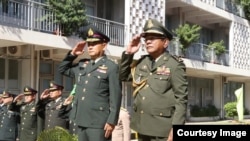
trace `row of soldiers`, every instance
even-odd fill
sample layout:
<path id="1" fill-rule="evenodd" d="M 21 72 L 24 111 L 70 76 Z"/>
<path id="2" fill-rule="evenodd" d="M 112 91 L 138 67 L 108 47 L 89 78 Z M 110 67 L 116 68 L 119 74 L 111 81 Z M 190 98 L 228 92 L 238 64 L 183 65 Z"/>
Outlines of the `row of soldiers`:
<path id="1" fill-rule="evenodd" d="M 38 134 L 38 117 L 43 119 L 44 122 L 43 127 L 43 131 L 44 130 L 58 126 L 62 127 L 66 129 L 70 129 L 70 132 L 74 134 L 76 133 L 73 122 L 70 122 L 72 128 L 69 128 L 69 123 L 68 116 L 69 112 L 72 108 L 71 103 L 73 98 L 73 94 L 67 98 L 63 98 L 62 95 L 63 86 L 55 82 L 51 82 L 49 88 L 44 90 L 37 101 L 36 99 L 38 91 L 28 86 L 24 87 L 23 93 L 19 94 L 14 94 L 7 90 L 2 91 L 0 94 L 0 141 L 15 141 L 19 138 L 19 141 L 36 141 Z"/>

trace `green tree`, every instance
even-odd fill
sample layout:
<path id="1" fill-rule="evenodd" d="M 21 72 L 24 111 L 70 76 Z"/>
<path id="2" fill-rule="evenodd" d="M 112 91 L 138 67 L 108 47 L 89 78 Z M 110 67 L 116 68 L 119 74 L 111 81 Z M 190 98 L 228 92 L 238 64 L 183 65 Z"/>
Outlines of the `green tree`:
<path id="1" fill-rule="evenodd" d="M 55 17 L 55 22 L 60 25 L 60 29 L 62 29 L 61 31 L 64 36 L 70 36 L 74 34 L 80 36 L 81 36 L 81 32 L 78 30 L 82 27 L 87 24 L 86 16 L 85 11 L 85 5 L 83 1 L 81 0 L 47 0 L 46 3 L 48 5 L 48 9 L 54 13 Z M 46 15 L 49 16 L 54 16 L 52 15 Z"/>
<path id="2" fill-rule="evenodd" d="M 200 34 L 201 26 L 197 25 L 196 24 L 191 26 L 190 24 L 185 24 L 183 25 L 179 25 L 179 27 L 172 31 L 177 35 L 177 36 L 179 39 L 181 46 L 180 44 L 180 48 L 181 48 L 184 53 L 188 47 L 193 43 L 199 40 L 200 36 Z"/>

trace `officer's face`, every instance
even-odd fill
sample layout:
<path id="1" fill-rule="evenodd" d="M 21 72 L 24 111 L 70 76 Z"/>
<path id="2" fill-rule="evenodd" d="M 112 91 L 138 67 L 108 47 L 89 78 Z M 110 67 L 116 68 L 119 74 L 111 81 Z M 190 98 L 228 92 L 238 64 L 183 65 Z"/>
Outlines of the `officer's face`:
<path id="1" fill-rule="evenodd" d="M 0 104 L 4 103 L 3 102 L 2 97 L 0 97 Z"/>
<path id="2" fill-rule="evenodd" d="M 28 103 L 29 103 L 35 100 L 35 95 L 31 94 L 33 95 L 25 95 L 25 101 L 23 102 Z"/>
<path id="3" fill-rule="evenodd" d="M 156 55 L 158 57 L 157 55 L 159 55 L 163 53 L 168 45 L 169 41 L 167 38 L 156 34 L 147 34 L 144 38 L 146 44 L 146 48 L 147 52 L 151 55 L 155 55 L 154 56 Z"/>
<path id="4" fill-rule="evenodd" d="M 88 44 L 88 53 L 91 58 L 91 59 L 95 59 L 102 56 L 104 52 L 105 46 L 106 48 L 107 43 L 101 41 L 98 41 L 94 42 L 90 42 L 86 43 Z"/>
<path id="5" fill-rule="evenodd" d="M 54 91 L 50 91 L 49 95 L 50 93 L 50 98 L 55 100 L 56 99 L 61 96 L 62 91 L 60 90 L 52 90 Z"/>

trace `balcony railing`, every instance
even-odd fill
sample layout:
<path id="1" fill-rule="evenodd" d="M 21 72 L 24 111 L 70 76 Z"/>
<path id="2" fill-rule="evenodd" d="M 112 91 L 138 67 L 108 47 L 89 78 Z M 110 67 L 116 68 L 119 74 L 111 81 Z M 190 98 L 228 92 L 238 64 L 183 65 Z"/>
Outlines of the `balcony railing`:
<path id="1" fill-rule="evenodd" d="M 188 59 L 190 59 L 207 62 L 212 63 L 220 64 L 222 65 L 229 66 L 229 52 L 227 51 L 224 53 L 220 55 L 216 55 L 214 50 L 209 48 L 208 49 L 208 45 L 200 43 L 195 43 L 188 47 L 184 54 L 179 47 L 179 43 L 175 41 L 172 41 L 168 48 L 168 50 L 170 53 L 171 54 L 179 56 L 182 56 Z"/>
<path id="2" fill-rule="evenodd" d="M 25 29 L 48 33 L 53 34 L 58 30 L 60 26 L 57 24 L 55 24 L 55 17 L 53 13 L 47 9 L 45 4 L 40 3 L 32 1 L 27 1 L 21 2 L 10 0 L 3 0 L 1 1 L 0 2 L 0 24 Z M 99 18 L 93 16 L 87 15 L 87 19 L 88 21 L 96 26 L 111 38 L 110 43 L 111 44 L 119 46 L 124 46 L 125 37 L 127 37 L 125 32 L 127 27 L 123 24 L 108 20 Z"/>

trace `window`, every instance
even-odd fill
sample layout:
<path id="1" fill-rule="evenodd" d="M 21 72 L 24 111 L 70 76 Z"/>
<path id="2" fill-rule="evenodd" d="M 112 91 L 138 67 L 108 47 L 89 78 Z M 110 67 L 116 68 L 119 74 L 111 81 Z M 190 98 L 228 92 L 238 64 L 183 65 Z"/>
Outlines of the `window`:
<path id="1" fill-rule="evenodd" d="M 43 75 L 52 75 L 52 62 L 41 62 L 40 65 L 40 73 Z"/>

